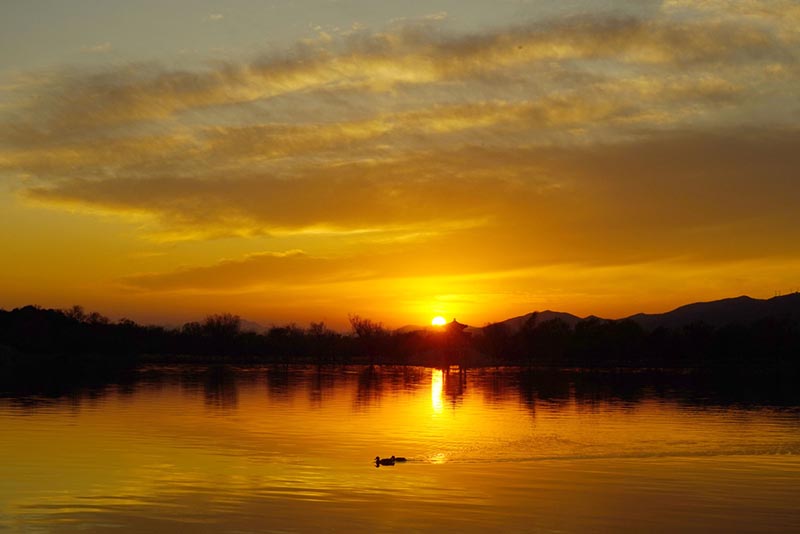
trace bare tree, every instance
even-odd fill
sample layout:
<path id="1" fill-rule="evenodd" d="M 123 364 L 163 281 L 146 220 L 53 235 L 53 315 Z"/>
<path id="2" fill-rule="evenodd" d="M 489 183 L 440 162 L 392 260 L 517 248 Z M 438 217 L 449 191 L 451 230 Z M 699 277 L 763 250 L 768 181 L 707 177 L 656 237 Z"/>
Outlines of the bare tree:
<path id="1" fill-rule="evenodd" d="M 210 315 L 206 317 L 202 325 L 203 331 L 207 334 L 217 338 L 232 338 L 240 333 L 241 325 L 241 318 L 237 315 L 226 313 L 220 314 Z"/>
<path id="2" fill-rule="evenodd" d="M 64 315 L 75 320 L 79 322 L 84 322 L 86 318 L 86 314 L 83 307 L 79 305 L 74 305 L 69 309 L 63 311 Z"/>
<path id="3" fill-rule="evenodd" d="M 386 333 L 383 327 L 382 323 L 373 321 L 369 319 L 363 318 L 356 314 L 349 314 L 348 318 L 354 333 L 360 338 L 369 338 L 381 336 Z"/>

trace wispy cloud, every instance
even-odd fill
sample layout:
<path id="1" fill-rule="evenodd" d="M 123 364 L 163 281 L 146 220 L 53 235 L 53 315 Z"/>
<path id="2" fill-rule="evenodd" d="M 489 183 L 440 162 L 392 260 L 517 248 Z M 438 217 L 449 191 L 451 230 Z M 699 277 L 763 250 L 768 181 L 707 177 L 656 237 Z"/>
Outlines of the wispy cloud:
<path id="1" fill-rule="evenodd" d="M 112 46 L 110 42 L 103 42 L 90 45 L 85 45 L 81 47 L 81 51 L 85 53 L 100 54 L 107 53 L 112 50 Z"/>

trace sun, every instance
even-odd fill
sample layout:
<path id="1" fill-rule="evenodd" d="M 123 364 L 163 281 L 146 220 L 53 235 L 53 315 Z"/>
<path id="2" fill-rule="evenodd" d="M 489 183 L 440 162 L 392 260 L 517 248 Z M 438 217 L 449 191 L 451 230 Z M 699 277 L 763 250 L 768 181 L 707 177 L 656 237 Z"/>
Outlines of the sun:
<path id="1" fill-rule="evenodd" d="M 435 326 L 442 326 L 446 324 L 446 320 L 444 317 L 440 316 L 436 316 L 431 320 L 431 324 Z"/>

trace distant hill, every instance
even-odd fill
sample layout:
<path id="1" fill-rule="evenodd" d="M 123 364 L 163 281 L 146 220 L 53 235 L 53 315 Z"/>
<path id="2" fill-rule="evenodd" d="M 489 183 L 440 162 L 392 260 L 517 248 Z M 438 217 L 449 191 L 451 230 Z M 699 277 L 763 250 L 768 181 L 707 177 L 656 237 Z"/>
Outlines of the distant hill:
<path id="1" fill-rule="evenodd" d="M 393 332 L 398 334 L 402 334 L 414 332 L 443 332 L 447 329 L 443 326 L 427 325 L 406 325 L 393 330 Z M 474 330 L 474 327 L 467 326 L 467 331 Z"/>
<path id="2" fill-rule="evenodd" d="M 747 324 L 768 317 L 783 317 L 788 316 L 800 321 L 800 293 L 793 293 L 788 295 L 775 297 L 770 299 L 755 299 L 747 296 L 743 296 L 708 302 L 695 303 L 682 306 L 672 311 L 660 314 L 646 314 L 642 313 L 627 317 L 649 330 L 660 327 L 673 328 L 696 322 L 703 322 L 713 326 L 720 326 L 733 323 Z"/>
<path id="3" fill-rule="evenodd" d="M 720 326 L 733 323 L 747 324 L 768 317 L 789 317 L 800 323 L 800 292 L 767 299 L 756 299 L 746 296 L 731 298 L 708 302 L 692 303 L 662 314 L 649 314 L 641 313 L 625 318 L 636 322 L 648 331 L 659 327 L 674 328 L 697 322 L 703 322 L 712 326 Z M 606 320 L 592 315 L 582 318 L 569 313 L 545 310 L 507 319 L 498 323 L 505 326 L 509 334 L 517 333 L 529 319 L 536 313 L 535 325 L 554 319 L 561 319 L 572 328 L 580 321 L 592 318 Z M 484 328 L 470 326 L 467 331 L 479 334 Z"/>
<path id="4" fill-rule="evenodd" d="M 405 325 L 394 330 L 395 333 L 401 334 L 419 331 L 427 331 L 436 329 L 431 325 Z"/>
<path id="5" fill-rule="evenodd" d="M 545 311 L 533 312 L 520 316 L 504 320 L 500 322 L 506 329 L 509 334 L 513 334 L 521 330 L 527 321 L 535 315 L 535 320 L 534 325 L 538 325 L 544 322 L 555 319 L 560 319 L 567 323 L 571 328 L 583 319 L 569 313 L 546 310 Z M 470 327 L 466 331 L 479 332 L 483 328 L 474 327 Z"/>

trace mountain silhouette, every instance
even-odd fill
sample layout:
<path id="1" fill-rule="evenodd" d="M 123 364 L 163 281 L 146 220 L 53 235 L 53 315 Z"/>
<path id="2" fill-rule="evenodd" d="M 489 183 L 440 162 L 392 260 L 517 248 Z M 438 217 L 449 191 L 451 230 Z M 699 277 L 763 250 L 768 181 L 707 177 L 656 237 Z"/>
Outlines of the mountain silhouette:
<path id="1" fill-rule="evenodd" d="M 769 317 L 786 317 L 796 320 L 800 320 L 800 293 L 793 293 L 788 295 L 765 299 L 756 299 L 746 296 L 742 296 L 714 301 L 688 304 L 662 314 L 647 314 L 641 313 L 627 317 L 649 330 L 661 327 L 674 328 L 693 323 L 702 322 L 712 326 L 721 326 L 734 323 L 745 324 L 754 322 Z"/>
<path id="2" fill-rule="evenodd" d="M 657 314 L 638 313 L 619 320 L 632 320 L 647 330 L 653 330 L 660 327 L 677 328 L 694 323 L 702 322 L 712 326 L 721 326 L 734 323 L 747 324 L 770 317 L 785 317 L 800 323 L 800 293 L 796 293 L 765 299 L 755 299 L 748 296 L 742 296 L 707 302 L 700 302 L 684 305 L 668 312 Z M 527 321 L 535 315 L 535 325 L 554 319 L 560 319 L 572 328 L 580 321 L 591 319 L 608 320 L 592 315 L 582 318 L 569 313 L 545 310 L 507 319 L 496 324 L 503 324 L 510 335 L 519 331 Z M 479 331 L 483 328 L 469 328 L 474 331 Z"/>
<path id="3" fill-rule="evenodd" d="M 410 324 L 394 329 L 394 333 L 402 334 L 420 331 L 442 331 L 441 327 L 436 327 L 432 325 L 416 325 Z"/>
<path id="4" fill-rule="evenodd" d="M 560 312 L 548 310 L 537 311 L 504 320 L 499 323 L 504 326 L 506 330 L 510 335 L 520 331 L 527 322 L 533 318 L 534 322 L 533 326 L 537 326 L 544 322 L 555 319 L 559 319 L 565 322 L 572 328 L 583 319 L 570 313 Z M 471 328 L 467 330 L 483 330 L 480 328 Z"/>

